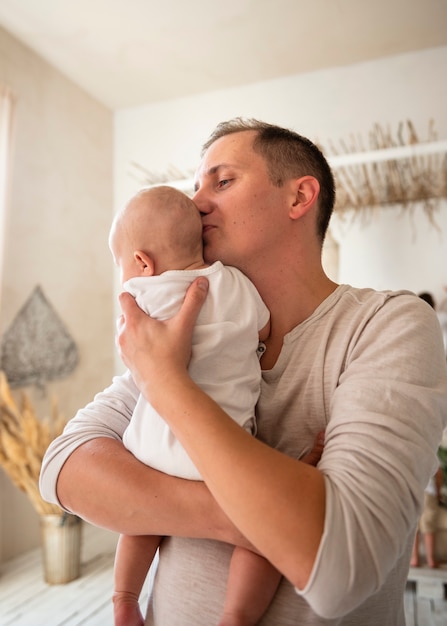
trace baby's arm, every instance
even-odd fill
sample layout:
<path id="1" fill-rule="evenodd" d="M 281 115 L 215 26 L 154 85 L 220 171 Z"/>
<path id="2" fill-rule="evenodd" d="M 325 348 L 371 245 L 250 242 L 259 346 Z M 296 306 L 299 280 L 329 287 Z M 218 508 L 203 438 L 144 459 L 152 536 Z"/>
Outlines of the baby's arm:
<path id="1" fill-rule="evenodd" d="M 160 536 L 150 535 L 133 536 L 127 535 L 120 535 L 116 551 L 114 573 L 114 591 L 113 595 L 114 611 L 114 626 L 144 626 L 144 619 L 139 608 L 139 597 L 147 574 L 161 540 Z"/>

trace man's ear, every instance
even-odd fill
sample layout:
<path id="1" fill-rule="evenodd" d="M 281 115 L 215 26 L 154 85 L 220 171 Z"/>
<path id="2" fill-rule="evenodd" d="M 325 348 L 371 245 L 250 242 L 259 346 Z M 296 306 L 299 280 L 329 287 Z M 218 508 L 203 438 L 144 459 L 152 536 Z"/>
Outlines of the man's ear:
<path id="1" fill-rule="evenodd" d="M 140 275 L 145 276 L 153 276 L 155 269 L 155 265 L 153 259 L 146 253 L 140 250 L 134 251 L 134 259 L 140 271 Z"/>
<path id="2" fill-rule="evenodd" d="M 294 180 L 294 191 L 295 197 L 289 211 L 289 215 L 291 219 L 297 219 L 303 216 L 312 208 L 313 208 L 318 200 L 320 189 L 320 185 L 317 179 L 312 176 L 304 176 Z"/>

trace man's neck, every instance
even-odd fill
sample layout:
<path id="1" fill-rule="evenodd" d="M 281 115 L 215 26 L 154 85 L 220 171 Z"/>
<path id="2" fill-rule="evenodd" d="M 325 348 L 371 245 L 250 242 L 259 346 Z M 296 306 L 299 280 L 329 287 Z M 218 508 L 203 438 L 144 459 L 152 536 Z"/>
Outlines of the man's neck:
<path id="1" fill-rule="evenodd" d="M 337 285 L 327 277 L 320 265 L 313 274 L 308 271 L 302 276 L 299 271 L 287 270 L 278 274 L 264 272 L 262 276 L 257 276 L 254 282 L 271 314 L 271 332 L 269 337 L 265 342 L 267 349 L 262 361 L 263 369 L 269 369 L 274 365 L 280 353 L 285 335 L 309 317 L 328 296 L 336 289 Z"/>

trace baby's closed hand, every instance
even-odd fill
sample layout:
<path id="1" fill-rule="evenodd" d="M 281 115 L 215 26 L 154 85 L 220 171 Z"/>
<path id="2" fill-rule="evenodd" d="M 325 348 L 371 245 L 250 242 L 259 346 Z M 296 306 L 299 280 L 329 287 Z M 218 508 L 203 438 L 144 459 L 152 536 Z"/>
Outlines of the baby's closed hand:
<path id="1" fill-rule="evenodd" d="M 325 431 L 320 431 L 316 438 L 311 452 L 300 459 L 303 462 L 315 466 L 318 464 L 322 455 L 324 447 L 324 443 Z"/>

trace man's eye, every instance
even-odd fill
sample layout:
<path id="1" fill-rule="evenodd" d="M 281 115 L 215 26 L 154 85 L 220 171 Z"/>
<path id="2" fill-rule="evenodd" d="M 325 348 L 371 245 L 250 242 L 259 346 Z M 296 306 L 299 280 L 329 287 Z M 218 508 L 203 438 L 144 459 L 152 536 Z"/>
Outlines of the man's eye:
<path id="1" fill-rule="evenodd" d="M 223 180 L 219 180 L 218 185 L 220 188 L 223 187 L 227 186 L 230 182 L 231 179 L 221 179 Z"/>

